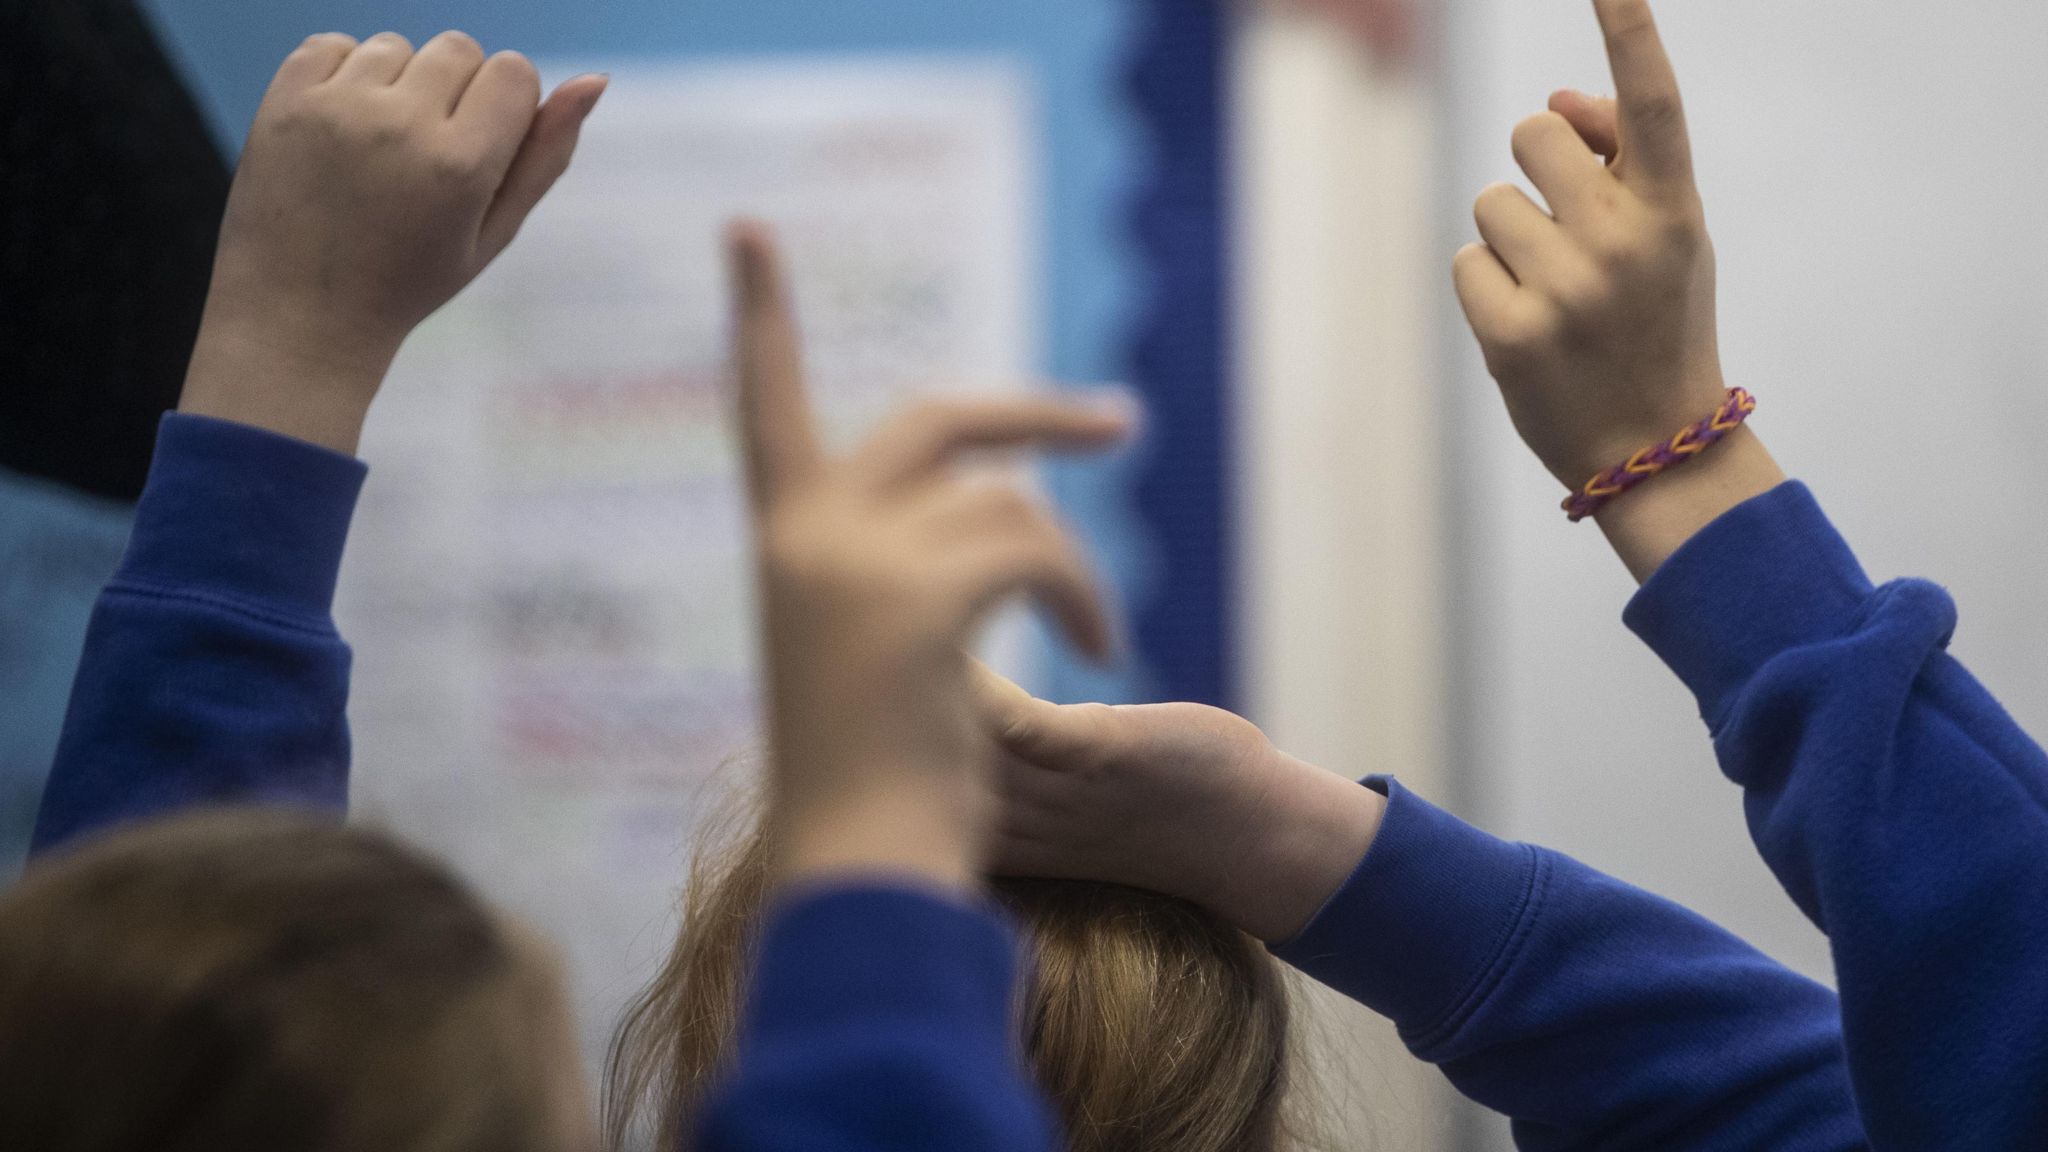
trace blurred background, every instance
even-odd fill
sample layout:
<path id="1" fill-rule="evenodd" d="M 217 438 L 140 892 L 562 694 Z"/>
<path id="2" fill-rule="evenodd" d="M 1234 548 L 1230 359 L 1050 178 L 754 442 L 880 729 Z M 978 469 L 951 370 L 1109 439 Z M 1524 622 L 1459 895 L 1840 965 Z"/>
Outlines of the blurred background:
<path id="1" fill-rule="evenodd" d="M 999 628 L 996 656 L 1039 689 L 1066 699 L 1200 698 L 1247 710 L 1288 750 L 1349 776 L 1390 771 L 1498 833 L 1543 842 L 1701 910 L 1802 971 L 1825 976 L 1826 949 L 1756 861 L 1687 694 L 1619 624 L 1631 583 L 1596 531 L 1564 522 L 1555 485 L 1517 444 L 1458 318 L 1446 273 L 1480 187 L 1514 175 L 1507 132 L 1562 85 L 1609 90 L 1590 6 L 1582 0 L 624 0 L 572 7 L 529 0 L 14 0 L 0 44 L 0 325 L 9 349 L 0 420 L 0 869 L 17 868 L 93 592 L 117 559 L 155 415 L 175 398 L 231 159 L 277 60 L 310 31 L 433 33 L 450 25 L 535 56 L 555 79 L 591 67 L 615 74 L 574 172 L 499 266 L 409 344 L 364 445 L 373 469 L 345 576 L 341 623 L 357 649 L 358 811 L 440 849 L 568 945 L 591 1057 L 665 945 L 690 819 L 709 793 L 749 773 L 752 709 L 747 594 L 716 382 L 722 309 L 711 249 L 719 218 L 742 207 L 776 220 L 792 242 L 818 383 L 842 436 L 905 395 L 937 389 L 1126 386 L 1149 406 L 1146 444 L 1115 462 L 1049 469 L 1044 485 L 1090 540 L 1124 604 L 1134 657 L 1107 672 L 1076 665 L 1026 622 Z M 2048 127 L 2048 7 L 2020 0 L 1954 6 L 1666 0 L 1658 9 L 1686 89 L 1722 274 L 1724 355 L 1731 377 L 1763 400 L 1756 426 L 1791 472 L 1812 484 L 1876 576 L 1928 575 L 1955 590 L 1965 613 L 1954 647 L 2033 731 L 2048 731 L 2048 657 L 2036 597 L 2048 583 L 2048 469 L 2031 436 L 2048 414 Z M 1503 1125 L 1463 1107 L 1374 1020 L 1318 1000 L 1319 1078 L 1352 1148 L 1506 1148 Z"/>

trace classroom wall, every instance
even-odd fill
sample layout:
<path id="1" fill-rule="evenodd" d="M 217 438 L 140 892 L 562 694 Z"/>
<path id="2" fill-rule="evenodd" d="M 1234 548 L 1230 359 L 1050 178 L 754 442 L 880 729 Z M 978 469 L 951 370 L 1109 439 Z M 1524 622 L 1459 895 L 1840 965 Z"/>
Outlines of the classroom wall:
<path id="1" fill-rule="evenodd" d="M 2048 224 L 2039 205 L 2048 182 L 2048 6 L 2029 0 L 1930 5 L 1901 0 L 1792 4 L 1776 0 L 1665 0 L 1658 9 L 1689 100 L 1700 174 L 1720 261 L 1724 350 L 1729 379 L 1761 397 L 1755 426 L 1791 474 L 1810 483 L 1876 578 L 1922 575 L 1948 584 L 1962 606 L 1954 649 L 2032 730 L 2048 731 L 2048 648 L 2039 599 L 2048 582 L 2048 462 L 2036 445 L 2048 404 Z M 1705 912 L 1786 961 L 1817 976 L 1828 970 L 1825 942 L 1791 907 L 1748 847 L 1736 790 L 1719 777 L 1688 694 L 1618 622 L 1632 584 L 1592 526 L 1571 527 L 1555 509 L 1560 492 L 1515 440 L 1477 357 L 1459 335 L 1444 388 L 1461 497 L 1450 530 L 1462 584 L 1452 614 L 1457 655 L 1453 754 L 1478 814 L 1497 830 L 1551 844 Z M 1579 0 L 1464 0 L 1452 8 L 1444 83 L 1451 192 L 1441 211 L 1441 258 L 1471 234 L 1470 197 L 1513 171 L 1507 133 L 1560 85 L 1610 92 L 1590 5 Z"/>
<path id="2" fill-rule="evenodd" d="M 1452 792 L 1443 757 L 1443 586 L 1437 578 L 1444 502 L 1429 482 L 1440 468 L 1433 292 L 1438 279 L 1428 205 L 1433 188 L 1432 93 L 1427 73 L 1376 59 L 1354 35 L 1322 16 L 1273 4 L 1246 15 L 1236 53 L 1239 355 L 1237 411 L 1242 680 L 1247 712 L 1282 749 L 1349 778 L 1387 772 L 1437 798 Z M 1442 1077 L 1407 1054 L 1390 1024 L 1334 995 L 1312 997 L 1306 1018 L 1317 1047 L 1310 1089 L 1347 1147 L 1432 1152 L 1456 1147 L 1455 1097 Z"/>

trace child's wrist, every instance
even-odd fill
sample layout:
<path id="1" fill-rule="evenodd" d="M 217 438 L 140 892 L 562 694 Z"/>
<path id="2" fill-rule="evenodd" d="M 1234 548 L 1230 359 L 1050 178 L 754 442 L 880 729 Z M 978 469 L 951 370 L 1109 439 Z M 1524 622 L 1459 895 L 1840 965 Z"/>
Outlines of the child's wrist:
<path id="1" fill-rule="evenodd" d="M 1352 874 L 1376 838 L 1386 807 L 1386 797 L 1349 779 L 1276 751 L 1272 768 L 1273 779 L 1243 859 L 1228 861 L 1214 898 L 1201 903 L 1253 936 L 1272 944 L 1296 937 Z"/>
<path id="2" fill-rule="evenodd" d="M 356 452 L 364 420 L 398 349 L 399 341 L 386 336 L 342 331 L 322 333 L 210 308 L 195 346 L 179 408 L 184 411 L 262 428 L 350 455 Z"/>
<path id="3" fill-rule="evenodd" d="M 807 802 L 779 801 L 770 817 L 778 883 L 785 887 L 861 879 L 892 878 L 946 891 L 973 892 L 982 888 L 987 821 L 973 810 L 989 806 L 945 795 L 949 788 L 883 785 Z"/>
<path id="4" fill-rule="evenodd" d="M 1745 426 L 1730 433 L 1723 441 L 1688 465 L 1660 476 L 1600 509 L 1594 517 L 1616 552 L 1638 582 L 1646 581 L 1673 553 L 1705 527 L 1733 508 L 1784 483 L 1787 477 L 1755 433 Z"/>

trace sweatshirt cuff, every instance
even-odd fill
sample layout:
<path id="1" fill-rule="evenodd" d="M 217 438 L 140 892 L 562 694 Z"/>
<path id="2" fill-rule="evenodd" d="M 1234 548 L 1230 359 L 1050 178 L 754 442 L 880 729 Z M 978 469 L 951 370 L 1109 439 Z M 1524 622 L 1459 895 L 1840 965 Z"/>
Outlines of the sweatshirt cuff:
<path id="1" fill-rule="evenodd" d="M 772 1040 L 779 1032 L 815 1036 L 821 1031 L 868 1029 L 879 1020 L 930 1025 L 952 1032 L 979 1032 L 996 1046 L 1007 1046 L 1019 959 L 1018 942 L 994 911 L 902 888 L 852 887 L 810 891 L 772 911 L 764 933 L 746 1015 L 748 1030 L 759 1039 Z"/>
<path id="2" fill-rule="evenodd" d="M 1479 1004 L 1526 934 L 1542 873 L 1542 858 L 1533 848 L 1490 836 L 1427 802 L 1389 778 L 1374 777 L 1364 784 L 1388 795 L 1389 806 L 1375 840 L 1352 875 L 1298 937 L 1274 949 L 1276 955 L 1312 977 L 1393 1020 L 1411 1046 L 1460 1021 Z"/>
<path id="3" fill-rule="evenodd" d="M 1679 548 L 1636 593 L 1624 612 L 1625 623 L 1689 686 L 1710 729 L 1717 730 L 1738 692 L 1765 663 L 1790 647 L 1842 637 L 1862 622 L 1875 590 L 1850 549 L 1804 485 L 1792 480 L 1723 514 Z"/>
<path id="4" fill-rule="evenodd" d="M 325 623 L 329 618 L 348 530 L 367 469 L 361 461 L 303 441 L 235 422 L 173 412 L 162 418 L 149 478 L 137 509 L 133 534 L 113 587 L 206 595 Z"/>

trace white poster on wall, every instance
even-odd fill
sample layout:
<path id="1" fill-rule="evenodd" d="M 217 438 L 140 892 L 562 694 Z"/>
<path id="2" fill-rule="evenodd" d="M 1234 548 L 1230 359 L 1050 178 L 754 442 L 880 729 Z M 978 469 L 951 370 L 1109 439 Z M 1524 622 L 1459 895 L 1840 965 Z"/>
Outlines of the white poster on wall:
<path id="1" fill-rule="evenodd" d="M 447 855 L 493 897 L 548 931 L 568 950 L 588 1056 L 595 1062 L 623 1001 L 637 990 L 664 949 L 691 816 L 707 796 L 748 778 L 755 736 L 753 623 L 743 509 L 724 378 L 727 305 L 718 238 L 737 212 L 771 220 L 789 252 L 819 415 L 841 445 L 909 396 L 940 390 L 1013 390 L 1030 377 L 1036 348 L 1033 130 L 1029 89 L 1020 70 L 999 60 L 924 58 L 837 63 L 796 60 L 612 69 L 613 85 L 586 129 L 574 167 L 492 270 L 413 339 L 380 400 L 362 449 L 372 467 L 344 571 L 339 618 L 355 652 L 356 812 Z"/>

